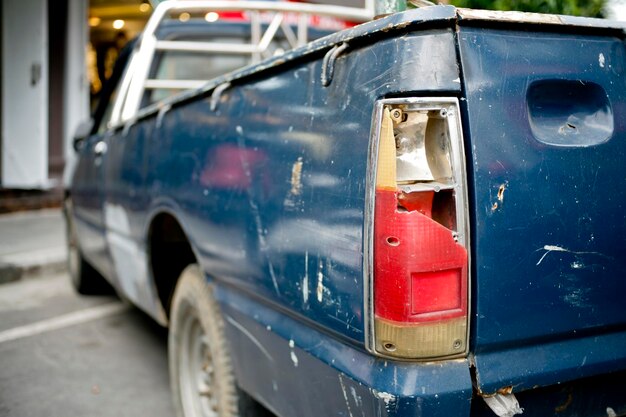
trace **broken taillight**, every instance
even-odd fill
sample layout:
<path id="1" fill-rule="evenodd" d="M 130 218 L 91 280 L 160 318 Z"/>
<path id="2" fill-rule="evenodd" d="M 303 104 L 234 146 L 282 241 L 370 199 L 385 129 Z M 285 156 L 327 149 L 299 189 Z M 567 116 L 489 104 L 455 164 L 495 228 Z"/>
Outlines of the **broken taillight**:
<path id="1" fill-rule="evenodd" d="M 379 355 L 408 359 L 428 359 L 463 355 L 467 350 L 468 319 L 469 267 L 464 154 L 457 99 L 394 99 L 378 101 L 375 135 L 372 145 L 372 162 L 370 180 L 374 186 L 369 199 L 368 214 L 374 225 L 367 231 L 368 253 L 366 265 L 370 314 L 368 345 L 371 350 Z"/>

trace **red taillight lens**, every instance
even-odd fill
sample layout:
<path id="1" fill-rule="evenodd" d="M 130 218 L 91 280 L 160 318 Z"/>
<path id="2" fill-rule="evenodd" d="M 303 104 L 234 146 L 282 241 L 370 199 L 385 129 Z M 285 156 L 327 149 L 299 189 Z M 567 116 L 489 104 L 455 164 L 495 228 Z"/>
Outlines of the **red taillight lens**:
<path id="1" fill-rule="evenodd" d="M 464 229 L 463 242 L 459 241 L 458 224 L 466 225 L 464 210 L 459 217 L 459 198 L 464 200 L 461 190 L 463 166 L 452 152 L 460 146 L 452 146 L 449 117 L 454 117 L 455 108 L 449 105 L 443 108 L 425 109 L 421 106 L 388 105 L 383 107 L 378 150 L 372 247 L 373 253 L 373 292 L 374 350 L 383 355 L 404 358 L 430 358 L 457 355 L 465 353 L 467 340 L 468 292 L 468 259 Z"/>
<path id="2" fill-rule="evenodd" d="M 424 320 L 441 318 L 441 315 L 454 316 L 462 315 L 465 313 L 466 301 L 462 276 L 463 272 L 461 268 L 448 270 L 432 272 L 411 273 L 411 297 L 412 315 L 417 316 L 421 316 Z M 428 313 L 437 313 L 437 316 Z"/>

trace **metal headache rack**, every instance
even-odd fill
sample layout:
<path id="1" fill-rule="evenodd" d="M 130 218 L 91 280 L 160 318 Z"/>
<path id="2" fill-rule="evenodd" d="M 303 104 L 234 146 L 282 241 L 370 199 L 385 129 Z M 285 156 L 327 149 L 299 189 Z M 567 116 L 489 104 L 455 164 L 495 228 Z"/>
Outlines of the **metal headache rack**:
<path id="1" fill-rule="evenodd" d="M 145 92 L 153 90 L 180 90 L 200 88 L 210 79 L 164 79 L 150 78 L 153 59 L 158 52 L 183 52 L 241 56 L 248 56 L 247 64 L 254 64 L 275 54 L 270 47 L 280 35 L 283 45 L 293 49 L 309 42 L 309 28 L 330 33 L 348 26 L 348 23 L 359 23 L 372 19 L 373 15 L 371 10 L 329 5 L 260 1 L 218 1 L 170 1 L 159 4 L 148 22 L 129 63 L 120 87 L 119 95 L 114 106 L 110 125 L 117 125 L 133 119 L 141 107 Z M 249 43 L 234 43 L 210 41 L 171 40 L 157 39 L 157 33 L 163 23 L 174 18 L 179 20 L 183 14 L 186 19 L 196 15 L 204 17 L 208 24 L 220 18 L 220 13 L 230 16 L 240 14 L 241 18 L 235 20 L 227 18 L 226 21 L 238 23 L 248 28 Z"/>

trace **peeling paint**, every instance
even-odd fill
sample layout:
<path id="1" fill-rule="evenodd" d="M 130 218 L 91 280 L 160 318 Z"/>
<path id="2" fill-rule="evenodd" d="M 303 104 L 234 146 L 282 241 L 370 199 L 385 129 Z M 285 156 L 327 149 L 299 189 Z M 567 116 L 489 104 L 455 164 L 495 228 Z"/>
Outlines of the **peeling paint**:
<path id="1" fill-rule="evenodd" d="M 603 53 L 600 53 L 599 56 L 599 66 L 602 68 L 606 67 L 605 66 L 605 57 Z"/>
<path id="2" fill-rule="evenodd" d="M 147 255 L 145 249 L 131 238 L 131 233 L 130 220 L 126 209 L 122 206 L 114 204 L 106 203 L 103 208 L 106 228 L 106 237 L 116 275 L 122 288 L 123 293 L 134 302 L 147 307 L 144 297 L 151 298 L 145 294 L 140 294 L 139 289 L 151 287 L 148 284 Z"/>
<path id="3" fill-rule="evenodd" d="M 317 279 L 318 279 L 316 292 L 317 294 L 317 299 L 320 304 L 323 300 L 324 289 L 323 279 L 324 281 L 323 268 L 323 264 L 320 258 L 318 261 L 318 266 Z"/>
<path id="4" fill-rule="evenodd" d="M 302 192 L 302 179 L 303 159 L 300 155 L 293 164 L 291 172 L 290 184 L 290 188 L 285 199 L 283 204 L 286 209 L 292 209 L 301 206 L 301 201 L 299 198 Z"/>
<path id="5" fill-rule="evenodd" d="M 373 390 L 373 394 L 378 398 L 383 400 L 387 407 L 390 403 L 394 403 L 396 400 L 396 396 L 390 393 Z"/>
<path id="6" fill-rule="evenodd" d="M 520 406 L 514 394 L 498 394 L 488 397 L 482 397 L 491 410 L 499 417 L 512 417 L 517 414 L 522 414 L 523 410 Z"/>
<path id="7" fill-rule="evenodd" d="M 354 400 L 355 406 L 356 404 L 358 408 L 362 407 L 362 399 L 361 397 L 357 395 L 356 390 L 354 387 L 350 387 L 350 390 L 352 397 Z"/>
<path id="8" fill-rule="evenodd" d="M 291 179 L 290 184 L 291 182 L 291 187 L 290 191 L 292 195 L 296 196 L 301 194 L 302 188 L 302 180 L 301 182 L 302 175 L 303 159 L 300 155 L 294 163 L 292 168 Z"/>
<path id="9" fill-rule="evenodd" d="M 294 365 L 294 367 L 298 367 L 298 358 L 294 351 L 291 351 L 290 354 L 291 359 Z"/>
<path id="10" fill-rule="evenodd" d="M 348 410 L 350 417 L 354 417 L 353 416 L 347 393 L 346 388 L 343 381 L 342 376 L 343 375 L 339 374 L 339 380 L 342 391 L 346 406 Z"/>
<path id="11" fill-rule="evenodd" d="M 309 291 L 309 287 L 308 266 L 308 251 L 306 251 L 305 254 L 305 271 L 303 280 L 302 284 L 302 288 L 303 300 L 304 304 L 308 303 Z"/>
<path id="12" fill-rule="evenodd" d="M 561 17 L 553 14 L 546 14 L 511 11 L 495 11 L 479 10 L 459 8 L 457 12 L 459 16 L 462 20 L 487 20 L 504 22 L 519 23 L 550 24 L 554 24 L 559 25 L 563 24 Z"/>

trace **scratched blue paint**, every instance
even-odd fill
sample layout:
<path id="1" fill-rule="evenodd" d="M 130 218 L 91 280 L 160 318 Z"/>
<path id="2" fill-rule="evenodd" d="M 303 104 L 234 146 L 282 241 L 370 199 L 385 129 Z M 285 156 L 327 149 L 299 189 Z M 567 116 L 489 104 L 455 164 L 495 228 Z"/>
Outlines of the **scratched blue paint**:
<path id="1" fill-rule="evenodd" d="M 610 363 L 618 369 L 624 366 L 624 349 L 619 347 L 625 340 L 626 310 L 624 306 L 626 258 L 622 255 L 626 244 L 626 192 L 624 172 L 626 126 L 624 120 L 625 101 L 624 44 L 618 37 L 462 28 L 459 37 L 466 102 L 466 128 L 471 140 L 469 160 L 474 207 L 472 211 L 474 276 L 472 340 L 481 387 L 490 393 L 509 384 L 522 389 L 605 372 Z M 545 144 L 531 126 L 527 92 L 539 82 L 552 84 L 550 90 L 572 88 L 567 82 L 575 82 L 601 90 L 612 109 L 612 129 L 608 140 L 584 146 L 562 133 L 562 144 Z M 584 114 L 574 121 L 582 131 L 585 117 L 591 115 L 597 106 L 585 107 L 582 101 L 580 108 Z M 576 96 L 571 96 L 562 106 L 567 110 Z M 608 122 L 599 127 L 608 128 Z"/>
<path id="2" fill-rule="evenodd" d="M 215 284 L 233 354 L 235 372 L 242 386 L 280 416 L 455 416 L 488 414 L 471 386 L 490 393 L 511 385 L 525 407 L 543 404 L 529 415 L 543 415 L 559 406 L 564 390 L 551 394 L 529 388 L 557 385 L 584 393 L 592 376 L 625 369 L 626 313 L 620 302 L 626 286 L 623 276 L 625 239 L 624 134 L 624 47 L 620 38 L 593 35 L 580 28 L 564 33 L 485 28 L 475 21 L 457 21 L 453 7 L 435 7 L 393 15 L 317 41 L 303 48 L 212 81 L 199 92 L 188 92 L 170 101 L 172 108 L 157 119 L 157 108 L 145 109 L 136 125 L 90 138 L 83 148 L 72 193 L 85 240 L 97 236 L 90 261 L 98 260 L 102 272 L 115 281 L 105 243 L 102 202 L 125 208 L 131 222 L 127 237 L 145 249 L 151 220 L 162 211 L 172 214 L 180 222 L 208 279 Z M 461 100 L 469 183 L 472 253 L 472 285 L 471 358 L 422 364 L 377 359 L 364 350 L 363 236 L 367 162 L 374 104 L 377 99 L 406 96 L 453 96 Z M 321 61 L 328 48 L 346 40 L 351 47 L 337 59 L 333 81 L 328 88 L 321 87 Z M 588 402 L 573 406 L 564 415 L 604 415 L 607 406 Z M 609 388 L 596 398 L 610 400 L 618 413 L 626 413 L 623 390 Z M 102 139 L 110 146 L 104 160 L 96 164 L 92 147 Z M 216 110 L 210 109 L 212 89 L 226 81 L 232 85 L 221 93 Z M 567 97 L 568 105 L 560 108 L 551 97 Z M 573 130 L 595 134 L 594 140 L 577 137 Z M 566 19 L 569 25 L 589 24 L 587 20 Z"/>

